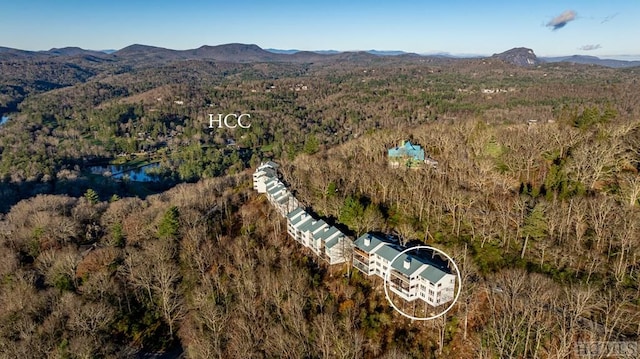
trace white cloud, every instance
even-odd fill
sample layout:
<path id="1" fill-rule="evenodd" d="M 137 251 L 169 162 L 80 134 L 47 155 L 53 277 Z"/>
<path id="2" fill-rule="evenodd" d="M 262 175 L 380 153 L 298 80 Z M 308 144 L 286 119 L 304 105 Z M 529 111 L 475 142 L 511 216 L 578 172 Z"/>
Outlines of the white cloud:
<path id="1" fill-rule="evenodd" d="M 565 26 L 570 22 L 576 19 L 577 14 L 575 11 L 571 10 L 566 10 L 561 14 L 555 17 L 546 24 L 547 27 L 552 27 L 552 30 L 557 30 Z"/>

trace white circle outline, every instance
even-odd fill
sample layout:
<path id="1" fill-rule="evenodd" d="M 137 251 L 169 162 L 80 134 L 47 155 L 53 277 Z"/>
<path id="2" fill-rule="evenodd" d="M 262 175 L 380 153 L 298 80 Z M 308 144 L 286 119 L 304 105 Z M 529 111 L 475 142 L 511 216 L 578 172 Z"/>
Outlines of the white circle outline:
<path id="1" fill-rule="evenodd" d="M 447 313 L 454 306 L 460 295 L 462 286 L 462 282 L 460 272 L 456 263 L 451 257 L 441 250 L 434 247 L 423 245 L 408 248 L 396 255 L 390 262 L 383 278 L 383 285 L 386 298 L 393 308 L 402 315 L 413 320 L 430 320 L 435 319 Z M 411 316 L 405 313 L 397 307 L 395 305 L 391 299 L 388 292 L 387 285 L 390 275 L 393 262 L 399 258 L 403 254 L 413 250 L 422 249 L 424 248 L 434 250 L 444 255 L 453 264 L 456 271 L 459 285 L 456 295 L 452 303 L 440 314 L 430 317 L 422 318 Z"/>

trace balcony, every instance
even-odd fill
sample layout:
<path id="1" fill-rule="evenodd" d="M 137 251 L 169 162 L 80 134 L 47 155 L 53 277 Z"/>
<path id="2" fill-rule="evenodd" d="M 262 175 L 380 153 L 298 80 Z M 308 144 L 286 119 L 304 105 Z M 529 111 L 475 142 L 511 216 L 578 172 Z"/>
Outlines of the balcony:
<path id="1" fill-rule="evenodd" d="M 354 258 L 353 262 L 353 266 L 357 269 L 363 272 L 364 274 L 369 275 L 369 266 L 361 262 Z"/>
<path id="2" fill-rule="evenodd" d="M 362 263 L 369 263 L 369 258 L 368 254 L 364 254 L 356 249 L 355 251 L 354 249 L 353 256 L 354 260 L 357 260 L 361 262 Z"/>

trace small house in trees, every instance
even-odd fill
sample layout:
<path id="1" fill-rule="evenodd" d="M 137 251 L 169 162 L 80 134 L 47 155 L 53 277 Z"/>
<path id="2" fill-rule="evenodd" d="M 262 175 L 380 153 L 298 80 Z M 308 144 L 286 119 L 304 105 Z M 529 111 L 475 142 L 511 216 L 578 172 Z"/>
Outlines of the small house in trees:
<path id="1" fill-rule="evenodd" d="M 399 145 L 388 150 L 388 156 L 389 166 L 393 168 L 405 167 L 410 168 L 421 168 L 425 163 L 425 151 L 421 146 L 414 144 L 409 141 L 406 142 L 402 141 Z"/>

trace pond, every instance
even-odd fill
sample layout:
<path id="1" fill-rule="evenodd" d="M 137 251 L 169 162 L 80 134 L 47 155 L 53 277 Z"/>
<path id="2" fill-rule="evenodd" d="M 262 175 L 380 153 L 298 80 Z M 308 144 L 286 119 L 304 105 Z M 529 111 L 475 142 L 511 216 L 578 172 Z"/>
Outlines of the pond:
<path id="1" fill-rule="evenodd" d="M 130 166 L 122 165 L 93 166 L 88 169 L 94 174 L 100 174 L 117 179 L 128 179 L 129 181 L 140 182 L 159 182 L 161 178 L 147 173 L 147 170 L 159 167 L 159 163 L 153 163 L 142 166 L 131 168 Z"/>

